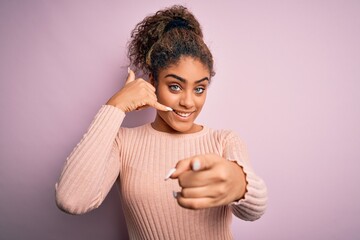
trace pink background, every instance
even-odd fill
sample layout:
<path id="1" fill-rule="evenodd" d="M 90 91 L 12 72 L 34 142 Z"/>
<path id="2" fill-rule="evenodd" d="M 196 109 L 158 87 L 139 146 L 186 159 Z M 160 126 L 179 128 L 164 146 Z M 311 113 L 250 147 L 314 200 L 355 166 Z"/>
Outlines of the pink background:
<path id="1" fill-rule="evenodd" d="M 210 89 L 206 106 L 198 121 L 211 127 L 234 129 L 246 141 L 255 171 L 266 180 L 269 191 L 269 204 L 267 213 L 258 221 L 250 223 L 233 218 L 234 239 L 360 239 L 359 169 L 360 150 L 360 1 L 228 1 L 197 1 L 177 2 L 186 4 L 202 23 L 206 39 L 215 57 L 217 74 Z M 169 1 L 9 1 L 1 0 L 0 5 L 0 131 L 0 239 L 128 239 L 117 191 L 113 189 L 104 203 L 99 209 L 83 216 L 72 216 L 63 213 L 56 208 L 54 200 L 54 186 L 66 158 L 86 130 L 98 109 L 123 84 L 127 65 L 125 52 L 131 29 L 146 15 L 176 2 Z M 155 112 L 148 110 L 128 115 L 125 126 L 134 126 L 152 120 Z"/>

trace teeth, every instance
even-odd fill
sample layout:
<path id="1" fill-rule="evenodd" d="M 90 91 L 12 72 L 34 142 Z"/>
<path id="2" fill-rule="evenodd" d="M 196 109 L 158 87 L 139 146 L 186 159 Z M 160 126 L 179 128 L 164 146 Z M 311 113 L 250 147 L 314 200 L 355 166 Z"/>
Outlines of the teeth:
<path id="1" fill-rule="evenodd" d="M 191 113 L 187 113 L 177 112 L 175 113 L 182 117 L 186 117 L 190 116 Z"/>

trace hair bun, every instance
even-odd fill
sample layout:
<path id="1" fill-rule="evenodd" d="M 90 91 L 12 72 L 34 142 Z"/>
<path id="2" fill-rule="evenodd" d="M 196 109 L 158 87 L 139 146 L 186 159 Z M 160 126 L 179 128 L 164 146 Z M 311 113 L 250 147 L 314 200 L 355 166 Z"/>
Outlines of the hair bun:
<path id="1" fill-rule="evenodd" d="M 193 30 L 193 27 L 191 27 L 188 21 L 181 17 L 175 17 L 165 26 L 164 30 L 164 34 L 165 33 L 175 28 L 182 28 L 190 30 Z"/>
<path id="2" fill-rule="evenodd" d="M 135 69 L 142 70 L 144 74 L 151 73 L 155 80 L 160 70 L 178 62 L 181 56 L 190 56 L 200 60 L 203 64 L 207 66 L 212 77 L 214 75 L 213 66 L 213 59 L 210 51 L 204 41 L 202 31 L 200 24 L 193 14 L 186 7 L 179 5 L 175 5 L 170 7 L 162 9 L 153 14 L 147 16 L 142 21 L 138 23 L 131 33 L 131 40 L 129 44 L 128 56 L 131 63 Z"/>

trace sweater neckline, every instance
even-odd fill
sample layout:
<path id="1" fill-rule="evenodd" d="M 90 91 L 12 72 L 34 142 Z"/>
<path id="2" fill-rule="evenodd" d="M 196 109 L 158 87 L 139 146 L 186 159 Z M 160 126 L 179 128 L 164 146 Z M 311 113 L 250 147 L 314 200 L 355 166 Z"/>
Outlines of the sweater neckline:
<path id="1" fill-rule="evenodd" d="M 206 126 L 202 125 L 201 124 L 202 128 L 200 131 L 193 133 L 174 133 L 170 133 L 159 131 L 153 128 L 151 124 L 152 123 L 147 123 L 145 126 L 148 132 L 154 135 L 171 138 L 192 138 L 205 135 L 208 131 L 209 130 Z"/>

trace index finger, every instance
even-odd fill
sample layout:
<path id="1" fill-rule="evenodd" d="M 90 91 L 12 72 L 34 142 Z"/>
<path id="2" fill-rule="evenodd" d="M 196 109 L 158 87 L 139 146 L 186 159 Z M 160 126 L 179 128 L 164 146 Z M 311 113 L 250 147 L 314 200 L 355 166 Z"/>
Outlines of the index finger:
<path id="1" fill-rule="evenodd" d="M 155 102 L 151 104 L 150 105 L 158 110 L 163 111 L 173 111 L 173 109 L 162 104 L 156 101 L 157 102 Z"/>

